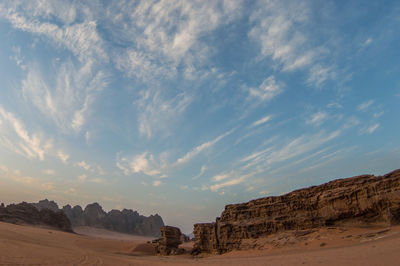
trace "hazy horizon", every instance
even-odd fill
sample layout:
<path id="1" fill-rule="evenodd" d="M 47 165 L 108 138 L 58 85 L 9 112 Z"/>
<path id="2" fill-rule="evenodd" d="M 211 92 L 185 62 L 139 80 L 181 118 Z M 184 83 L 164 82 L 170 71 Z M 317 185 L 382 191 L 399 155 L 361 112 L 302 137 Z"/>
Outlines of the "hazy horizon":
<path id="1" fill-rule="evenodd" d="M 84 206 L 97 201 L 106 210 L 126 208 L 136 210 L 143 215 L 160 214 L 166 224 L 180 227 L 185 234 L 191 232 L 193 223 L 214 221 L 226 204 L 244 202 L 255 198 L 286 193 L 295 189 L 323 183 L 332 179 L 365 174 L 381 175 L 400 167 L 400 64 L 400 3 L 396 1 L 373 2 L 367 1 L 193 1 L 1 1 L 0 6 L 0 86 L 0 202 L 36 202 L 42 199 L 54 200 L 61 206 L 67 204 Z"/>

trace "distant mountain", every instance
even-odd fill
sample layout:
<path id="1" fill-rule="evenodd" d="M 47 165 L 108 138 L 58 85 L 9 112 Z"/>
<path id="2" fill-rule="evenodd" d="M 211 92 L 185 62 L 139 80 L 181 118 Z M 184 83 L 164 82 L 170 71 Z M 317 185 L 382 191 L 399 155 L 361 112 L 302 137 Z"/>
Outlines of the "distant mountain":
<path id="1" fill-rule="evenodd" d="M 136 211 L 129 209 L 124 209 L 121 211 L 114 209 L 107 213 L 102 208 L 98 203 L 87 204 L 84 210 L 78 205 L 72 207 L 69 205 L 64 206 L 61 210 L 63 211 L 70 221 L 73 226 L 88 226 L 106 229 L 119 232 L 138 235 L 149 236 L 159 236 L 160 232 L 160 228 L 165 225 L 162 219 L 158 214 L 152 215 L 148 217 L 141 215 Z M 39 210 L 45 209 L 56 210 L 60 210 L 56 202 L 45 199 L 36 203 L 31 204 Z"/>
<path id="2" fill-rule="evenodd" d="M 3 204 L 0 205 L 0 221 L 11 223 L 20 224 L 40 225 L 49 226 L 63 231 L 72 232 L 70 220 L 67 217 L 62 211 L 58 210 L 54 211 L 50 209 L 46 208 L 39 209 L 31 204 L 24 202 L 17 204 L 11 204 L 7 206 Z"/>

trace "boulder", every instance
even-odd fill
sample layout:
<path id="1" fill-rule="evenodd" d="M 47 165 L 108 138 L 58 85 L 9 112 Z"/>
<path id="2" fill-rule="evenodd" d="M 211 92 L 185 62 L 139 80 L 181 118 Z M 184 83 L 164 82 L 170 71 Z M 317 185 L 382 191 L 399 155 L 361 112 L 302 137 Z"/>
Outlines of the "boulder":
<path id="1" fill-rule="evenodd" d="M 157 254 L 162 255 L 176 255 L 183 254 L 185 249 L 179 248 L 180 243 L 181 245 L 182 243 L 181 238 L 182 234 L 179 228 L 170 226 L 162 226 L 160 229 L 161 234 L 161 238 L 155 241 L 156 243 L 156 250 Z"/>

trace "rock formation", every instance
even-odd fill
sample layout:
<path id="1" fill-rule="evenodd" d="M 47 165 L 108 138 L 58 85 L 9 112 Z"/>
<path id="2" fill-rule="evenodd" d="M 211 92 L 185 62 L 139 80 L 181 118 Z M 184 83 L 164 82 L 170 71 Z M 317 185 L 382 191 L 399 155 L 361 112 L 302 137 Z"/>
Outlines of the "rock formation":
<path id="1" fill-rule="evenodd" d="M 0 210 L 0 221 L 19 224 L 41 225 L 53 227 L 63 231 L 72 232 L 71 226 L 70 222 L 64 213 L 60 211 L 55 212 L 49 209 L 45 208 L 39 210 L 35 207 L 28 203 L 23 202 L 18 204 L 11 204 L 7 206 L 1 205 Z"/>
<path id="2" fill-rule="evenodd" d="M 156 250 L 157 254 L 162 255 L 177 255 L 182 254 L 184 253 L 184 249 L 178 247 L 182 242 L 181 240 L 182 234 L 179 228 L 170 226 L 164 226 L 160 228 L 161 234 L 161 238 L 157 240 L 156 241 Z"/>
<path id="3" fill-rule="evenodd" d="M 400 224 L 400 169 L 383 176 L 366 175 L 332 181 L 322 185 L 297 190 L 281 196 L 260 198 L 246 203 L 227 205 L 221 216 L 217 218 L 215 223 L 198 224 L 194 225 L 195 244 L 194 253 L 204 252 L 221 253 L 240 248 L 243 239 L 254 239 L 284 230 L 301 230 L 335 225 L 348 226 L 382 225 L 387 226 Z"/>
<path id="4" fill-rule="evenodd" d="M 30 203 L 35 207 L 39 210 L 39 211 L 43 209 L 47 209 L 51 210 L 55 212 L 58 212 L 60 210 L 57 203 L 53 201 L 49 201 L 48 199 L 44 199 L 46 200 L 41 200 L 37 203 Z"/>
<path id="5" fill-rule="evenodd" d="M 111 210 L 110 212 L 106 213 L 98 203 L 91 203 L 93 204 L 88 204 L 84 210 L 79 205 L 72 207 L 69 205 L 65 205 L 62 210 L 70 221 L 72 226 L 88 226 L 106 229 L 119 232 L 138 235 L 151 236 L 159 236 L 160 232 L 160 228 L 164 225 L 162 218 L 158 214 L 147 217 L 139 214 L 138 212 L 131 210 L 125 209 L 121 211 L 117 210 Z M 40 201 L 37 203 L 30 203 L 39 210 L 48 209 L 55 211 L 60 210 L 56 202 L 45 199 Z"/>

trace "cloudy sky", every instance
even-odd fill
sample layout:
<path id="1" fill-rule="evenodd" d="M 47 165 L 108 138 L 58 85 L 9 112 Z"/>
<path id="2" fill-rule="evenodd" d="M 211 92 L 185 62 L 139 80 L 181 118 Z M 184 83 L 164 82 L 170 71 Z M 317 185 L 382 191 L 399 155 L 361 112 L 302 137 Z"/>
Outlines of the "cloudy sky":
<path id="1" fill-rule="evenodd" d="M 114 208 L 132 208 L 145 215 L 159 213 L 167 224 L 179 226 L 186 232 L 191 232 L 193 223 L 213 221 L 221 212 L 225 204 L 247 201 L 258 197 L 281 194 L 297 188 L 319 184 L 337 178 L 367 173 L 382 174 L 400 167 L 400 31 L 400 3 L 396 1 L 206 1 L 11 1 L 0 1 L 0 202 L 36 201 L 45 198 L 56 200 L 61 206 L 67 203 L 85 205 L 96 200 L 107 210 Z"/>

